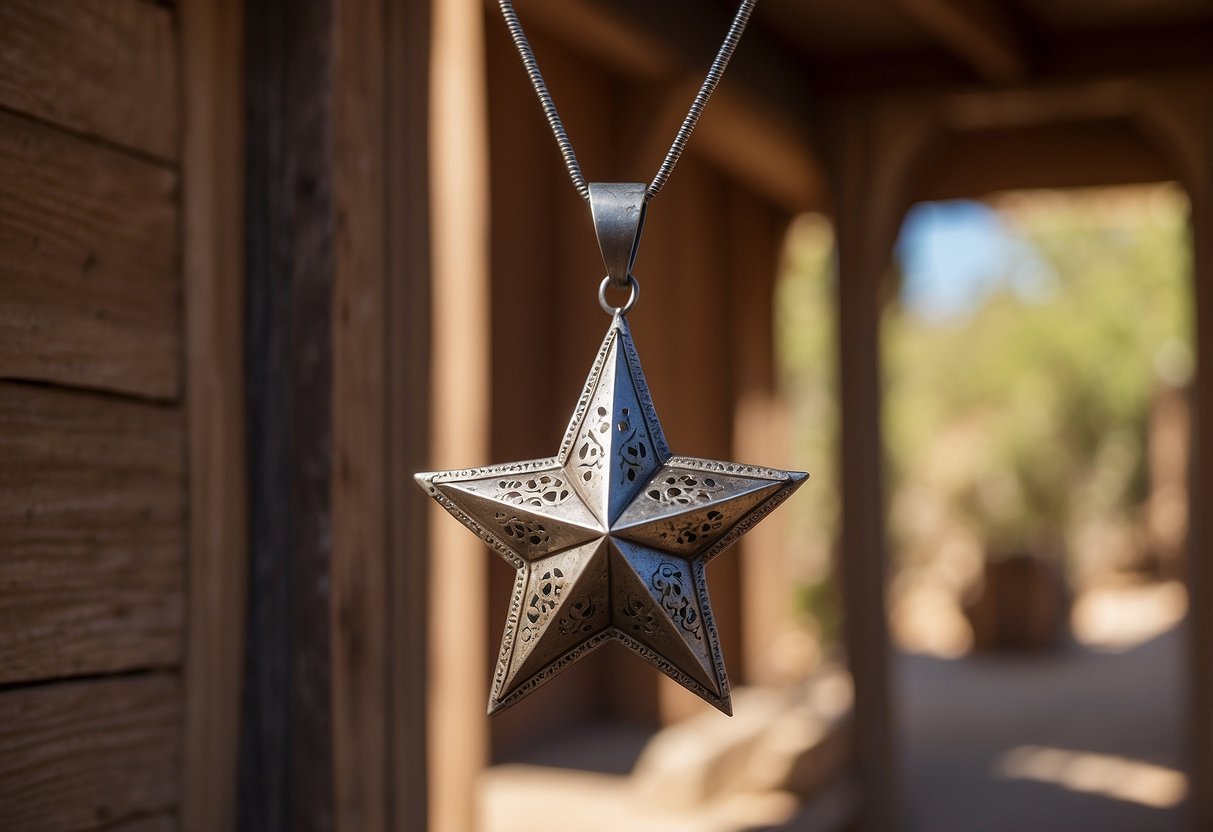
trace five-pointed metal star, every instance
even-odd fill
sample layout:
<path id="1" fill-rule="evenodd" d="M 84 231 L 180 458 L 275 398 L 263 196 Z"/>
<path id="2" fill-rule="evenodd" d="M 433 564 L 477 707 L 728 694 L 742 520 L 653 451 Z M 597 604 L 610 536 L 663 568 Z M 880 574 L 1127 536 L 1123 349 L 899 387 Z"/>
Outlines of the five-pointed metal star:
<path id="1" fill-rule="evenodd" d="M 417 474 L 415 479 L 434 498 L 518 570 L 489 700 L 490 715 L 513 704 L 582 656 L 613 638 L 728 715 L 732 713 L 729 687 L 707 593 L 704 567 L 798 488 L 807 474 L 672 455 L 663 436 L 625 319 L 617 313 L 600 348 L 556 457 L 475 469 Z"/>

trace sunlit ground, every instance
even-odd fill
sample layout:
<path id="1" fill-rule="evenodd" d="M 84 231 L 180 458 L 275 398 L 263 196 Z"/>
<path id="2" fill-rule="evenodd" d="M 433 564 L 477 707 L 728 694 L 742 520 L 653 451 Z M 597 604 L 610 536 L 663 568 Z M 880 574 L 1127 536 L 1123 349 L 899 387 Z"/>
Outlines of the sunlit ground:
<path id="1" fill-rule="evenodd" d="M 1187 776 L 1176 769 L 1115 755 L 1037 746 L 1019 746 L 1007 752 L 995 763 L 994 774 L 1005 779 L 1034 781 L 1058 786 L 1074 792 L 1091 794 L 1159 809 L 1175 807 L 1181 803 L 1187 792 Z"/>
<path id="2" fill-rule="evenodd" d="M 891 630 L 900 654 L 897 679 L 911 832 L 1067 832 L 1076 828 L 1110 832 L 1161 832 L 1184 829 L 1184 805 L 1189 783 L 1182 768 L 1184 656 L 1183 623 L 1189 602 L 1182 583 L 1110 576 L 1075 595 L 1060 648 L 1036 653 L 974 652 L 972 627 L 963 612 L 956 580 L 970 554 L 952 551 L 954 573 L 939 565 L 902 582 L 891 610 Z"/>
<path id="3" fill-rule="evenodd" d="M 660 829 L 669 832 L 737 832 L 766 828 L 835 829 L 853 807 L 854 793 L 835 776 L 846 766 L 850 745 L 848 736 L 852 694 L 849 675 L 839 666 L 826 664 L 804 683 L 781 688 L 742 688 L 734 691 L 734 718 L 708 711 L 649 736 L 618 726 L 586 726 L 582 731 L 530 749 L 509 763 L 490 768 L 482 775 L 477 797 L 480 832 L 616 832 L 621 829 Z"/>
<path id="4" fill-rule="evenodd" d="M 1178 580 L 1159 583 L 1131 586 L 1093 588 L 1080 594 L 1076 601 L 1070 618 L 1073 635 L 1079 643 L 1094 650 L 1109 652 L 1121 652 L 1129 650 L 1172 629 L 1182 621 L 1187 611 L 1187 592 Z"/>
<path id="5" fill-rule="evenodd" d="M 1106 626 L 1102 613 L 1093 616 L 1089 637 L 1117 645 L 1115 652 L 1071 642 L 1059 650 L 1033 654 L 973 654 L 956 660 L 902 653 L 897 665 L 898 700 L 911 832 L 1067 832 L 1078 829 L 1106 832 L 1176 832 L 1183 829 L 1187 782 L 1183 769 L 1183 626 L 1141 638 L 1176 612 L 1173 605 L 1134 633 L 1132 645 L 1123 625 Z M 1138 595 L 1121 608 L 1130 609 L 1149 595 Z"/>
<path id="6" fill-rule="evenodd" d="M 1036 654 L 971 654 L 972 632 L 957 600 L 943 587 L 926 585 L 904 592 L 891 623 L 896 643 L 903 652 L 899 664 L 912 832 L 1019 832 L 1063 832 L 1079 828 L 1111 832 L 1145 832 L 1183 829 L 1183 803 L 1189 787 L 1182 765 L 1183 620 L 1187 610 L 1187 593 L 1180 582 L 1133 583 L 1125 580 L 1078 593 L 1069 616 L 1070 633 L 1062 649 Z"/>

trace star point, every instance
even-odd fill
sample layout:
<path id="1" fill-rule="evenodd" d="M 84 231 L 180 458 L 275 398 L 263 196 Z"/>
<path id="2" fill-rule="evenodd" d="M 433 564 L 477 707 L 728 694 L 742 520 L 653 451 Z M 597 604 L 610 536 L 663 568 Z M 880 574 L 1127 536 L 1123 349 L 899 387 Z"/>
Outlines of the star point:
<path id="1" fill-rule="evenodd" d="M 800 486 L 808 474 L 670 454 L 624 317 L 616 314 L 598 352 L 556 457 L 473 469 L 417 474 L 418 485 L 518 570 L 489 700 L 490 715 L 510 706 L 581 657 L 609 640 L 616 640 L 725 713 L 731 714 L 729 687 L 707 590 L 704 565 L 742 536 Z"/>

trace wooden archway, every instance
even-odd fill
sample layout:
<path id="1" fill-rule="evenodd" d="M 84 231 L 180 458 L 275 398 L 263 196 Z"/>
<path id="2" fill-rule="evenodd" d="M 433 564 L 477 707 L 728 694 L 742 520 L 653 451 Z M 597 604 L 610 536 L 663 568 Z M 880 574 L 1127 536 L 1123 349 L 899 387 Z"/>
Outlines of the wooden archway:
<path id="1" fill-rule="evenodd" d="M 879 323 L 893 246 L 906 209 L 915 201 L 972 196 L 1015 187 L 1069 187 L 1178 179 L 1191 197 L 1197 368 L 1194 390 L 1190 549 L 1189 749 L 1193 829 L 1213 825 L 1213 569 L 1209 562 L 1213 544 L 1213 408 L 1199 404 L 1213 400 L 1213 149 L 1209 136 L 1213 113 L 1200 94 L 1201 80 L 1158 77 L 1085 81 L 990 90 L 904 94 L 836 102 L 824 109 L 819 141 L 831 182 L 837 241 L 842 497 L 839 569 L 847 627 L 846 644 L 856 687 L 856 759 L 861 791 L 861 829 L 890 830 L 899 826 L 900 808 L 885 599 L 886 566 Z M 946 148 L 947 166 L 936 164 Z"/>

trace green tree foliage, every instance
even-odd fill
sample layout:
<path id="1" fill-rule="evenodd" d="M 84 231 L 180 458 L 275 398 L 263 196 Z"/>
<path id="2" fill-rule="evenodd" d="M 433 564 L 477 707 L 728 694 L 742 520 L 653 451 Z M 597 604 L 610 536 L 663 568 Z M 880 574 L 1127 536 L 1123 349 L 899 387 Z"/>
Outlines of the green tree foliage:
<path id="1" fill-rule="evenodd" d="M 990 293 L 962 313 L 941 319 L 924 316 L 895 301 L 886 309 L 883 327 L 884 425 L 888 471 L 886 483 L 895 571 L 936 563 L 948 537 L 961 533 L 992 556 L 1029 548 L 1041 553 L 1074 553 L 1076 530 L 1096 524 L 1135 528 L 1147 485 L 1145 467 L 1146 427 L 1151 398 L 1160 384 L 1183 385 L 1191 371 L 1191 293 L 1186 201 L 1177 187 L 1153 186 L 1105 191 L 1012 194 L 990 201 L 1014 247 Z M 832 236 L 825 218 L 806 215 L 792 224 L 775 302 L 782 388 L 791 410 L 796 459 L 813 472 L 813 485 L 799 494 L 792 532 L 801 559 L 797 597 L 828 643 L 836 632 L 838 611 L 829 571 L 838 522 L 835 289 Z"/>
<path id="2" fill-rule="evenodd" d="M 1146 427 L 1151 397 L 1161 382 L 1183 383 L 1191 322 L 1186 205 L 1174 188 L 1156 188 L 1013 196 L 994 203 L 1038 277 L 1026 290 L 1014 278 L 1025 263 L 1006 262 L 1006 278 L 976 307 L 945 320 L 929 320 L 900 305 L 887 310 L 883 331 L 886 390 L 885 427 L 894 493 L 910 490 L 929 495 L 947 522 L 967 524 L 992 555 L 1069 549 L 1078 523 L 1131 522 L 1144 495 Z M 915 537 L 916 522 L 894 523 L 899 549 L 929 551 L 929 542 Z"/>

